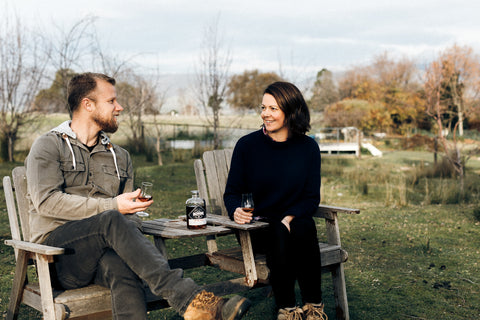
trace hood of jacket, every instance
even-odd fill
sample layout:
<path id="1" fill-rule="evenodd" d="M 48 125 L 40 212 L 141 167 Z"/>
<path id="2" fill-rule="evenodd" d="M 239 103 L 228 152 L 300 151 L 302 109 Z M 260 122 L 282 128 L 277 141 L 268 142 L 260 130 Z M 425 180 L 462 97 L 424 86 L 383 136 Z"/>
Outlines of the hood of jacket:
<path id="1" fill-rule="evenodd" d="M 67 120 L 62 123 L 49 131 L 54 132 L 64 135 L 64 134 L 73 139 L 77 139 L 76 133 L 71 129 L 70 125 L 72 121 L 71 120 Z M 99 139 L 100 143 L 104 145 L 108 145 L 110 142 L 111 144 L 110 139 L 105 132 L 101 131 L 100 131 L 99 135 Z"/>
<path id="2" fill-rule="evenodd" d="M 75 170 L 76 164 L 75 154 L 71 145 L 69 138 L 76 140 L 77 138 L 76 133 L 70 128 L 71 120 L 69 120 L 62 123 L 58 126 L 49 131 L 59 134 L 66 142 L 69 148 L 72 155 L 72 164 Z M 120 176 L 115 151 L 113 146 L 105 132 L 101 131 L 99 133 L 99 139 L 100 143 L 106 147 L 112 154 L 117 174 L 118 179 L 120 180 Z"/>

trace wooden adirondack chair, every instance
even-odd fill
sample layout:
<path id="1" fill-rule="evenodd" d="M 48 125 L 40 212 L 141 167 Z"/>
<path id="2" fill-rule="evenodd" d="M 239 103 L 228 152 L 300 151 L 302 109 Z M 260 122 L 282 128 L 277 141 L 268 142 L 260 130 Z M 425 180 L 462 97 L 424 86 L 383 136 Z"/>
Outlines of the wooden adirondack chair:
<path id="1" fill-rule="evenodd" d="M 3 177 L 3 184 L 12 236 L 12 240 L 5 240 L 6 244 L 15 248 L 16 261 L 15 274 L 7 314 L 7 320 L 16 319 L 18 315 L 20 304 L 23 303 L 43 313 L 43 319 L 47 320 L 54 319 L 111 319 L 111 297 L 109 289 L 96 285 L 90 285 L 80 289 L 58 291 L 52 288 L 49 265 L 56 255 L 64 254 L 64 249 L 29 242 L 28 203 L 26 197 L 26 179 L 24 167 L 18 167 L 12 170 L 14 190 L 9 176 Z M 148 298 L 148 305 L 149 309 L 168 307 L 167 302 L 151 294 Z M 31 260 L 35 260 L 38 280 L 30 282 L 27 278 L 27 268 Z M 17 201 L 18 213 L 16 208 L 14 197 Z M 20 219 L 21 230 L 19 226 Z"/>
<path id="2" fill-rule="evenodd" d="M 349 319 L 349 313 L 343 263 L 347 261 L 348 255 L 346 251 L 341 248 L 340 234 L 337 216 L 337 213 L 356 214 L 361 212 L 357 209 L 342 208 L 320 205 L 314 217 L 325 219 L 326 229 L 327 243 L 319 243 L 321 253 L 322 267 L 322 272 L 330 272 L 332 276 L 337 319 Z M 194 164 L 197 186 L 199 190 L 200 196 L 206 200 L 208 214 L 221 215 L 228 215 L 223 200 L 223 196 L 225 189 L 232 153 L 231 149 L 208 151 L 203 154 L 203 161 L 199 159 L 195 160 Z M 210 261 L 222 269 L 235 272 L 244 272 L 241 252 L 239 248 L 216 251 L 209 254 Z M 255 265 L 257 265 L 259 280 L 264 282 L 268 280 L 268 269 L 266 266 L 264 256 L 255 256 Z"/>

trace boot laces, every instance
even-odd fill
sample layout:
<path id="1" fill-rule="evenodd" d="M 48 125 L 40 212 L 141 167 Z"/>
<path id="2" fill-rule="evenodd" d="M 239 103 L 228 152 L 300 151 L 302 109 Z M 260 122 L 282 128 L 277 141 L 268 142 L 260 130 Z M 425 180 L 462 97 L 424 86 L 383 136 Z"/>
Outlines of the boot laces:
<path id="1" fill-rule="evenodd" d="M 210 292 L 202 291 L 197 295 L 191 303 L 193 307 L 201 309 L 210 310 L 214 310 L 216 309 L 218 304 L 222 299 L 222 298 L 216 296 L 212 293 Z"/>
<path id="2" fill-rule="evenodd" d="M 312 320 L 316 319 L 321 320 L 328 320 L 328 316 L 325 313 L 323 303 L 319 306 L 315 306 L 311 304 L 306 304 L 303 309 L 306 315 L 306 319 L 308 320 Z"/>
<path id="3" fill-rule="evenodd" d="M 280 317 L 286 320 L 303 320 L 303 310 L 300 308 L 296 307 L 291 310 L 286 309 L 282 309 L 281 313 L 283 314 L 283 317 Z"/>

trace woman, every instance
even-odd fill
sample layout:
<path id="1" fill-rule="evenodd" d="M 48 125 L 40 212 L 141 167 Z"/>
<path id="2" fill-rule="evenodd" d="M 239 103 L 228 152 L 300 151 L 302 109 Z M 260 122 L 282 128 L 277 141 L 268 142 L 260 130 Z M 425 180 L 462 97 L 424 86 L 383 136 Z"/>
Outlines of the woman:
<path id="1" fill-rule="evenodd" d="M 267 254 L 267 264 L 270 269 L 270 279 L 278 311 L 278 319 L 292 319 L 300 317 L 308 319 L 328 319 L 323 310 L 321 289 L 320 254 L 315 223 L 312 217 L 318 206 L 320 199 L 320 151 L 317 143 L 305 134 L 310 128 L 310 115 L 305 100 L 297 87 L 287 82 L 275 82 L 265 89 L 261 106 L 262 128 L 241 138 L 236 144 L 233 154 L 224 197 L 225 204 L 231 219 L 240 224 L 250 223 L 253 214 L 241 209 L 241 194 L 252 193 L 255 206 L 253 215 L 269 222 L 268 231 L 261 231 L 251 234 L 255 252 L 263 252 Z M 297 307 L 295 296 L 295 280 L 298 280 L 303 302 L 303 308 Z"/>

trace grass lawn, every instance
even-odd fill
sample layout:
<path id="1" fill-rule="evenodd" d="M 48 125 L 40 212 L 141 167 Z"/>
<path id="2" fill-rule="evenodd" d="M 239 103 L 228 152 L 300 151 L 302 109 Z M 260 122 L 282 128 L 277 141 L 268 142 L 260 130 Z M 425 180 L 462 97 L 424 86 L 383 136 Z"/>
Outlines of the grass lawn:
<path id="1" fill-rule="evenodd" d="M 322 202 L 326 204 L 361 208 L 361 215 L 340 217 L 340 227 L 343 245 L 349 253 L 349 259 L 345 266 L 347 289 L 351 319 L 480 319 L 480 280 L 479 259 L 480 243 L 479 200 L 480 194 L 474 185 L 480 185 L 476 170 L 479 166 L 478 160 L 469 160 L 466 181 L 469 202 L 454 201 L 455 197 L 446 197 L 447 185 L 457 186 L 457 180 L 421 176 L 418 169 L 432 166 L 433 157 L 429 152 L 388 152 L 383 158 L 377 159 L 366 156 L 359 160 L 348 157 L 324 157 L 322 164 Z M 191 191 L 196 188 L 192 158 L 177 164 L 167 157 L 165 166 L 159 167 L 147 162 L 141 157 L 135 157 L 136 183 L 148 180 L 154 183 L 154 204 L 149 211 L 152 218 L 163 217 L 175 217 L 184 212 L 184 203 Z M 2 243 L 10 236 L 2 191 L 0 197 L 0 312 L 5 313 L 8 302 L 14 266 L 13 250 Z M 254 289 L 243 294 L 254 302 L 245 319 L 275 319 L 273 298 L 265 296 L 264 291 Z M 201 252 L 207 247 L 203 238 L 184 241 L 170 241 L 166 243 L 172 257 Z M 201 284 L 231 277 L 231 274 L 207 267 L 187 271 L 186 275 L 194 279 Z M 323 284 L 323 294 L 329 319 L 335 319 L 330 274 L 325 274 Z M 171 310 L 150 312 L 149 319 L 182 319 Z M 20 319 L 41 319 L 40 315 L 22 306 Z M 16 164 L 0 164 L 0 176 L 7 175 Z M 231 237 L 224 237 L 222 244 L 226 246 L 236 241 Z M 435 198 L 436 187 L 441 186 L 444 194 Z M 320 239 L 325 235 L 319 232 Z"/>

